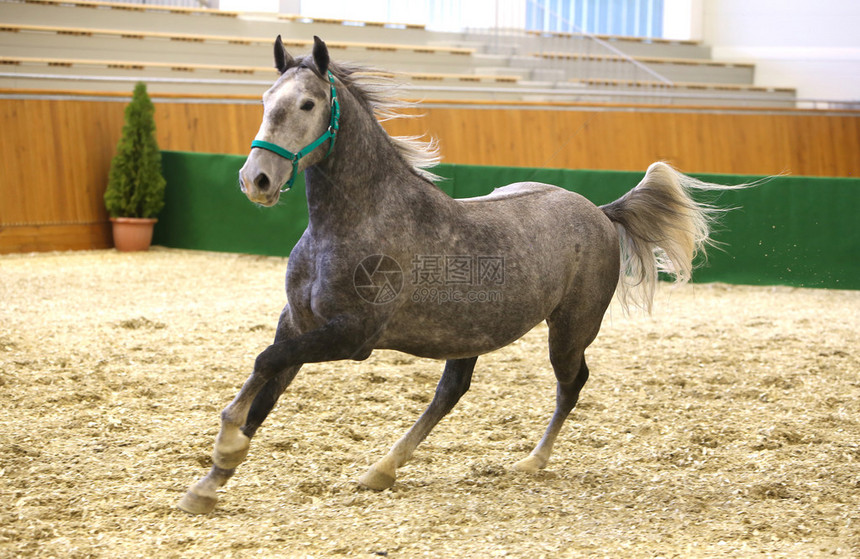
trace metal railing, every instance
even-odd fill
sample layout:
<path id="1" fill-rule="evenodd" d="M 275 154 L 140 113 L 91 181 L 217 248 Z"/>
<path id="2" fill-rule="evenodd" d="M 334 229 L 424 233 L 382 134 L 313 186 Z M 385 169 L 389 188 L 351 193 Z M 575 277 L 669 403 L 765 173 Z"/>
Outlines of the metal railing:
<path id="1" fill-rule="evenodd" d="M 717 90 L 708 92 L 653 91 L 647 102 L 640 91 L 619 89 L 607 91 L 522 85 L 512 87 L 448 85 L 434 85 L 419 83 L 406 83 L 398 87 L 404 97 L 418 99 L 425 103 L 446 105 L 449 99 L 455 103 L 460 99 L 473 99 L 472 106 L 480 106 L 480 100 L 496 103 L 510 101 L 515 105 L 524 100 L 567 103 L 571 102 L 637 104 L 649 103 L 662 106 L 675 105 L 696 105 L 705 110 L 715 106 L 724 107 L 753 106 L 763 109 L 780 106 L 784 108 L 794 107 L 794 98 L 777 103 L 741 93 L 730 95 Z M 148 76 L 144 79 L 149 85 L 167 87 L 169 91 L 177 87 L 190 88 L 197 93 L 230 91 L 233 95 L 221 98 L 199 99 L 198 102 L 237 103 L 259 104 L 257 92 L 271 85 L 271 80 L 224 78 L 189 78 Z M 107 84 L 127 84 L 121 91 L 129 90 L 141 77 L 104 75 L 62 74 L 43 72 L 30 72 L 24 73 L 0 71 L 0 83 L 4 80 L 15 80 L 17 87 L 30 83 L 45 83 L 90 84 L 95 86 L 94 93 L 102 92 Z M 798 99 L 797 108 L 812 110 L 857 110 L 857 104 L 835 101 Z M 247 100 L 234 94 L 242 92 L 249 94 Z M 8 97 L 11 93 L 3 93 L 0 97 Z M 28 93 L 24 97 L 32 96 Z"/>

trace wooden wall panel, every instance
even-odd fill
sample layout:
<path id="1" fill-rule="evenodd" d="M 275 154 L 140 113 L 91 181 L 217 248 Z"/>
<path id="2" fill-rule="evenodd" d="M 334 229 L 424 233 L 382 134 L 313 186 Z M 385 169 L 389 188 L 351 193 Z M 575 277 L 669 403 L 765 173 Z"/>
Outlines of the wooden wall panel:
<path id="1" fill-rule="evenodd" d="M 23 252 L 36 252 L 50 250 L 64 251 L 69 250 L 88 250 L 108 248 L 113 246 L 109 224 L 105 221 L 87 224 L 69 224 L 23 225 L 8 227 L 0 223 L 0 253 Z"/>
<path id="2" fill-rule="evenodd" d="M 687 172 L 754 174 L 772 174 L 787 172 L 797 175 L 826 176 L 860 176 L 860 116 L 811 115 L 788 112 L 773 114 L 630 110 L 515 110 L 455 108 L 423 109 L 424 119 L 394 121 L 386 125 L 392 134 L 422 134 L 428 130 L 440 139 L 444 161 L 451 163 L 644 171 L 652 161 L 666 160 Z"/>
<path id="3" fill-rule="evenodd" d="M 261 104 L 157 103 L 156 108 L 156 121 L 159 145 L 163 150 L 173 150 L 218 153 L 247 154 L 251 143 L 259 128 L 263 113 Z"/>
<path id="4" fill-rule="evenodd" d="M 731 173 L 761 175 L 785 172 L 797 175 L 834 176 L 860 176 L 860 115 L 809 114 L 788 111 L 771 113 L 662 110 L 640 107 L 532 106 L 485 108 L 450 103 L 443 106 L 430 105 L 419 109 L 424 118 L 390 121 L 384 126 L 395 135 L 420 135 L 428 132 L 439 140 L 444 162 L 485 165 L 604 169 L 643 171 L 655 160 L 667 160 L 685 172 Z M 38 99 L 1 98 L 0 107 L 0 252 L 108 246 L 110 236 L 102 200 L 110 163 L 121 132 L 125 103 L 114 100 Z M 161 149 L 221 153 L 245 154 L 259 126 L 263 108 L 257 103 L 216 103 L 156 100 L 157 138 Z"/>
<path id="5" fill-rule="evenodd" d="M 63 223 L 88 223 L 106 219 L 100 198 L 104 190 L 109 166 L 123 123 L 123 105 L 116 103 L 89 103 L 74 101 L 40 101 L 11 99 L 0 101 L 0 117 L 4 126 L 0 138 L 0 167 L 3 171 L 0 181 L 0 224 L 7 227 L 14 225 L 41 225 Z"/>

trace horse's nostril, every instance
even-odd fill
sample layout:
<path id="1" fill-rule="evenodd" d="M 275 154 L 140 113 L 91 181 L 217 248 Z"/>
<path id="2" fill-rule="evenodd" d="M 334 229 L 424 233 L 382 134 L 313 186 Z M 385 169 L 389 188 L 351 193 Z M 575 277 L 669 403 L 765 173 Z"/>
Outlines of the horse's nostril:
<path id="1" fill-rule="evenodd" d="M 267 190 L 270 185 L 270 181 L 268 177 L 265 173 L 261 173 L 257 175 L 254 181 L 255 184 L 259 190 Z"/>

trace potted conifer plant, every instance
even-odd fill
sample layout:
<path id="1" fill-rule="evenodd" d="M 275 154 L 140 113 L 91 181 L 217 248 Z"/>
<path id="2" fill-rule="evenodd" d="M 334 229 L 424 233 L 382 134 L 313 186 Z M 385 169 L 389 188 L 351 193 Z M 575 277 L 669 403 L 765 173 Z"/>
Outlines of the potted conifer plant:
<path id="1" fill-rule="evenodd" d="M 114 244 L 119 251 L 147 250 L 151 243 L 155 217 L 164 205 L 165 180 L 161 171 L 161 155 L 155 136 L 154 106 L 147 93 L 146 85 L 140 81 L 135 87 L 132 100 L 125 109 L 125 122 L 115 156 L 112 160 L 104 200 L 112 224 Z"/>

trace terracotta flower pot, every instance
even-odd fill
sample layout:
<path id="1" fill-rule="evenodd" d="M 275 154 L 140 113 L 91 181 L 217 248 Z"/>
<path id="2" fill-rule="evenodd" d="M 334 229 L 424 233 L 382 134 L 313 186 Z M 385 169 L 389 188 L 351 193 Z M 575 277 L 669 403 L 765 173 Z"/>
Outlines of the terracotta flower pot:
<path id="1" fill-rule="evenodd" d="M 133 251 L 147 251 L 151 244 L 153 233 L 154 224 L 157 222 L 157 218 L 145 218 L 111 217 L 114 243 L 117 250 L 126 252 Z"/>

